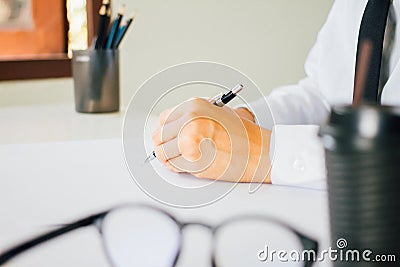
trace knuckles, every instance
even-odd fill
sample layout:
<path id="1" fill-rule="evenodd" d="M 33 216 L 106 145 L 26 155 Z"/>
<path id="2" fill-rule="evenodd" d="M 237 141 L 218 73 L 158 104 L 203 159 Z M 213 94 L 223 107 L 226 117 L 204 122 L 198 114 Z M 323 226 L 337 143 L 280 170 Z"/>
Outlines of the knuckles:
<path id="1" fill-rule="evenodd" d="M 200 154 L 200 145 L 201 139 L 198 135 L 192 134 L 184 134 L 179 137 L 179 149 L 183 157 L 189 160 L 195 161 L 194 160 L 198 159 L 198 158 Z"/>
<path id="2" fill-rule="evenodd" d="M 166 110 L 160 113 L 159 120 L 160 126 L 154 132 L 152 136 L 152 140 L 158 151 L 155 152 L 164 154 L 165 152 L 160 149 L 162 142 L 162 132 L 166 123 L 169 122 L 172 115 L 176 120 L 180 118 L 183 122 L 180 127 L 178 135 L 179 149 L 182 155 L 191 160 L 196 160 L 201 156 L 200 148 L 200 144 L 202 140 L 211 136 L 215 130 L 215 122 L 212 120 L 207 118 L 207 114 L 209 114 L 211 104 L 206 99 L 195 97 L 184 102 L 175 108 Z M 174 115 L 175 112 L 182 115 L 178 116 Z M 161 161 L 165 161 L 164 157 L 162 157 Z"/>
<path id="3" fill-rule="evenodd" d="M 203 137 L 208 137 L 214 127 L 215 122 L 209 118 L 196 116 L 189 115 L 187 121 L 182 130 L 182 132 L 185 132 L 189 134 L 195 135 L 199 135 Z"/>
<path id="4" fill-rule="evenodd" d="M 194 98 L 192 98 L 186 101 L 181 104 L 181 108 L 183 108 L 184 113 L 187 114 L 191 114 L 195 116 L 200 115 L 205 108 L 211 104 L 206 100 L 202 98 L 196 97 Z"/>

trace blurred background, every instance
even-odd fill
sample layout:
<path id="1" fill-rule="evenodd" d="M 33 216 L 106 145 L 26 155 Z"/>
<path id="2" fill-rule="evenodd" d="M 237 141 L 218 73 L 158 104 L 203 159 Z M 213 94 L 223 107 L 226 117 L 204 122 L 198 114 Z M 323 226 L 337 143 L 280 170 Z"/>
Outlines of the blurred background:
<path id="1" fill-rule="evenodd" d="M 188 61 L 214 61 L 229 65 L 241 71 L 248 76 L 266 93 L 280 85 L 294 83 L 304 76 L 303 64 L 308 53 L 316 39 L 318 31 L 325 21 L 333 0 L 253 0 L 249 1 L 243 0 L 196 1 L 174 0 L 118 1 L 113 0 L 114 14 L 122 3 L 126 4 L 126 16 L 135 11 L 136 19 L 127 37 L 121 45 L 121 106 L 126 106 L 135 90 L 152 75 L 169 66 Z M 0 107 L 11 106 L 62 103 L 73 103 L 73 82 L 71 77 L 38 79 L 10 80 L 3 77 L 0 83 Z M 14 35 L 5 35 L 17 27 L 28 29 L 35 26 L 36 20 L 25 14 L 32 4 L 34 10 L 38 3 L 48 5 L 58 1 L 35 0 L 0 0 L 0 63 L 16 58 L 26 59 L 24 55 L 13 55 L 12 51 L 8 52 L 8 46 L 17 46 L 7 41 L 18 40 Z M 69 49 L 81 49 L 87 47 L 87 34 L 86 5 L 96 1 L 74 0 L 67 0 L 67 9 L 62 6 L 57 8 L 68 13 L 68 32 L 58 31 L 64 37 L 69 35 Z M 47 11 L 44 15 L 46 23 L 53 19 L 55 12 Z M 47 45 L 56 42 L 39 35 Z M 0 64 L 0 72 L 7 70 L 7 64 Z M 15 18 L 19 13 L 24 14 L 19 21 Z M 13 10 L 7 9 L 12 1 L 14 6 Z M 33 70 L 28 67 L 22 71 L 28 73 Z M 38 16 L 35 10 L 31 16 Z M 26 53 L 35 57 L 34 52 Z M 63 5 L 66 1 L 59 1 Z"/>

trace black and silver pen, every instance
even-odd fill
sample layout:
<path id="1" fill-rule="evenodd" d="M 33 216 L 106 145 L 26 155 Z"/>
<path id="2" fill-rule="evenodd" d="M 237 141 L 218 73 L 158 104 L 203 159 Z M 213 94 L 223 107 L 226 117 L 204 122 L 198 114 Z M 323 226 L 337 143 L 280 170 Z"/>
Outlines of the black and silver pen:
<path id="1" fill-rule="evenodd" d="M 222 96 L 217 98 L 215 97 L 209 100 L 215 105 L 221 107 L 228 103 L 232 100 L 242 91 L 243 87 L 243 85 L 242 84 L 238 84 L 231 90 L 227 93 L 222 95 Z M 146 163 L 156 158 L 156 155 L 154 149 L 151 154 L 145 159 L 145 163 Z"/>

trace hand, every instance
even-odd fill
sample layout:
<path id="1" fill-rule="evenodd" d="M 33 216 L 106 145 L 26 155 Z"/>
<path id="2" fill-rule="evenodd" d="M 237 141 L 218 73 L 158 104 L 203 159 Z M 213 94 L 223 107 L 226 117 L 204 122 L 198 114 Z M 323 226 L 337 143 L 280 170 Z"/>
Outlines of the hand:
<path id="1" fill-rule="evenodd" d="M 164 111 L 160 116 L 158 129 L 154 132 L 153 139 L 157 158 L 173 172 L 188 172 L 199 178 L 207 178 L 235 182 L 269 182 L 270 161 L 269 157 L 270 131 L 262 128 L 251 121 L 252 117 L 248 111 L 242 110 L 238 112 L 226 106 L 218 107 L 201 98 L 194 98 L 183 103 L 175 108 Z"/>
<path id="2" fill-rule="evenodd" d="M 255 123 L 255 118 L 254 114 L 250 112 L 247 108 L 243 107 L 240 107 L 234 110 L 235 112 L 240 118 L 249 120 L 254 123 Z"/>

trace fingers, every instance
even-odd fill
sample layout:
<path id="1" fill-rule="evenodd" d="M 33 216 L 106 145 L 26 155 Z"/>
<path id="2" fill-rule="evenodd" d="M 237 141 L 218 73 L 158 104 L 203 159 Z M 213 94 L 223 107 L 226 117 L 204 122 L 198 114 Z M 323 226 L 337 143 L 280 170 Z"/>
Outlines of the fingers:
<path id="1" fill-rule="evenodd" d="M 255 117 L 253 113 L 248 109 L 245 107 L 240 107 L 234 110 L 234 112 L 240 117 L 244 119 L 251 120 L 249 121 L 255 122 Z"/>
<path id="2" fill-rule="evenodd" d="M 176 120 L 183 115 L 192 113 L 192 114 L 196 113 L 201 110 L 204 112 L 205 111 L 211 107 L 212 108 L 216 108 L 216 106 L 212 105 L 210 102 L 203 98 L 196 97 L 187 100 L 175 107 L 164 111 L 160 114 L 159 121 L 160 126 L 161 126 L 172 121 Z"/>
<path id="3" fill-rule="evenodd" d="M 185 115 L 176 120 L 163 125 L 163 126 L 158 128 L 154 133 L 152 137 L 154 145 L 157 146 L 167 142 L 176 138 L 181 130 L 188 121 L 189 117 Z"/>
<path id="4" fill-rule="evenodd" d="M 198 108 L 198 106 L 208 102 L 207 100 L 200 98 L 192 98 L 174 107 L 166 110 L 162 112 L 161 113 L 159 117 L 159 125 L 162 126 L 177 119 L 186 114 Z"/>
<path id="5" fill-rule="evenodd" d="M 197 98 L 186 101 L 179 105 L 173 108 L 165 110 L 160 114 L 159 121 L 159 126 L 156 130 L 153 135 L 153 141 L 156 147 L 157 146 L 175 138 L 185 123 L 189 122 L 191 118 L 195 115 L 193 111 L 200 105 L 207 101 L 203 99 Z"/>
<path id="6" fill-rule="evenodd" d="M 167 123 L 176 119 L 178 115 L 177 112 L 172 113 L 176 108 L 177 107 L 172 108 L 162 111 L 159 117 L 159 125 L 162 126 Z M 173 113 L 173 115 L 171 114 Z"/>
<path id="7" fill-rule="evenodd" d="M 206 170 L 210 167 L 210 164 L 200 164 L 186 160 L 183 156 L 179 156 L 175 158 L 168 161 L 166 165 L 167 165 L 168 168 L 170 165 L 174 172 L 184 172 L 189 173 L 199 178 L 204 178 L 211 177 L 213 176 L 207 176 Z"/>
<path id="8" fill-rule="evenodd" d="M 201 141 L 188 135 L 183 135 L 183 136 L 169 141 L 155 147 L 155 154 L 160 162 L 174 172 L 184 172 L 195 173 L 204 171 L 213 162 L 215 150 L 213 144 L 208 140 Z"/>
<path id="9" fill-rule="evenodd" d="M 178 143 L 178 139 L 174 139 L 170 141 L 158 146 L 156 146 L 154 150 L 157 158 L 162 164 L 169 168 L 170 171 L 178 173 L 182 173 L 183 171 L 178 168 L 177 168 L 172 164 L 168 161 L 170 160 L 180 156 L 180 153 Z"/>
<path id="10" fill-rule="evenodd" d="M 206 150 L 205 145 L 209 143 L 208 140 L 202 140 L 195 136 L 184 134 L 173 139 L 163 143 L 155 147 L 154 150 L 157 158 L 160 162 L 164 164 L 178 157 L 183 156 L 186 161 L 194 162 L 199 160 L 202 155 L 201 149 Z M 188 164 L 184 164 L 181 169 L 188 170 L 184 167 Z M 209 147 L 207 151 L 211 151 Z M 213 148 L 212 143 L 210 148 Z"/>
<path id="11" fill-rule="evenodd" d="M 165 166 L 169 168 L 170 171 L 177 173 L 184 173 L 185 171 L 179 169 L 174 166 L 168 161 L 165 163 Z"/>
<path id="12" fill-rule="evenodd" d="M 231 113 L 227 109 L 215 107 L 204 99 L 196 98 L 189 100 L 174 108 L 166 110 L 161 113 L 159 121 L 160 125 L 153 135 L 153 140 L 155 147 L 155 152 L 159 161 L 173 171 L 178 172 L 202 173 L 213 163 L 217 146 L 215 145 L 215 139 L 222 142 L 221 138 L 229 140 L 226 136 L 224 127 L 218 125 L 219 118 L 213 119 L 217 114 L 219 116 L 224 113 Z"/>
<path id="13" fill-rule="evenodd" d="M 190 134 L 185 133 L 185 130 L 182 130 L 182 131 L 179 137 L 179 146 L 181 154 L 185 157 L 185 159 L 190 161 L 194 161 L 198 160 L 201 156 L 200 146 L 201 140 L 198 136 Z M 186 127 L 183 129 L 188 129 L 191 130 L 190 127 Z"/>
<path id="14" fill-rule="evenodd" d="M 172 140 L 155 147 L 155 152 L 157 159 L 163 163 L 165 163 L 169 160 L 177 157 L 181 154 L 179 148 L 178 142 L 178 138 L 176 138 Z"/>
<path id="15" fill-rule="evenodd" d="M 192 142 L 192 145 L 185 146 L 181 146 L 180 155 L 177 157 L 168 160 L 171 165 L 180 170 L 188 173 L 197 174 L 203 172 L 213 164 L 215 159 L 215 147 L 210 140 L 204 140 L 199 143 L 195 141 Z"/>

